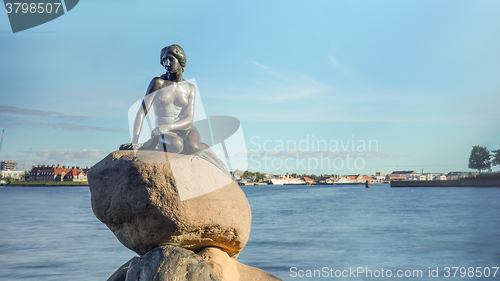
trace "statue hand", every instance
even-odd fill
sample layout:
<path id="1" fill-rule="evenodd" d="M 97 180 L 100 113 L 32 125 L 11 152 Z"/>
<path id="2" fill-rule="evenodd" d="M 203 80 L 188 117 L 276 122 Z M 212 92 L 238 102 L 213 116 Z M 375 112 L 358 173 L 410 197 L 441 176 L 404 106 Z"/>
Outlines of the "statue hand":
<path id="1" fill-rule="evenodd" d="M 170 131 L 169 124 L 164 124 L 166 125 L 161 125 L 157 127 L 153 130 L 151 134 L 151 138 L 154 138 L 162 135 Z"/>
<path id="2" fill-rule="evenodd" d="M 119 148 L 119 150 L 137 150 L 144 144 L 132 143 L 128 143 L 126 144 L 122 144 Z"/>

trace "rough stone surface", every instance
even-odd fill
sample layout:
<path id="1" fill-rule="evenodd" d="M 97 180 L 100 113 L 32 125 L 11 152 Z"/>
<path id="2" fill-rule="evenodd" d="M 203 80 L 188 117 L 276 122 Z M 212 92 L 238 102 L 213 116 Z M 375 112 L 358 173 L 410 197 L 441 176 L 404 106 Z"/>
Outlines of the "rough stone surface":
<path id="1" fill-rule="evenodd" d="M 127 272 L 130 264 L 132 261 L 137 260 L 140 258 L 138 257 L 134 257 L 128 261 L 115 271 L 107 280 L 108 281 L 125 281 Z"/>
<path id="2" fill-rule="evenodd" d="M 240 275 L 237 268 L 235 262 L 234 264 L 234 259 L 230 258 L 226 253 L 216 248 L 210 247 L 205 249 L 198 253 L 210 266 L 222 281 L 236 281 L 240 280 Z"/>
<path id="3" fill-rule="evenodd" d="M 197 251 L 209 246 L 219 247 L 231 256 L 236 257 L 246 244 L 249 237 L 251 221 L 251 210 L 245 195 L 238 185 L 223 172 L 210 163 L 195 156 L 173 154 L 155 151 L 123 151 L 115 151 L 93 166 L 88 175 L 93 210 L 96 217 L 108 226 L 123 245 L 141 255 L 160 245 L 174 245 Z M 181 199 L 180 191 L 184 194 Z"/>
<path id="4" fill-rule="evenodd" d="M 153 249 L 139 259 L 133 260 L 129 266 L 125 281 L 168 281 L 172 280 L 181 281 L 185 280 L 194 281 L 221 281 L 208 264 L 202 258 L 191 251 L 183 248 L 168 245 L 158 247 Z"/>
<path id="5" fill-rule="evenodd" d="M 210 266 L 222 281 L 275 281 L 282 280 L 260 269 L 243 264 L 228 256 L 228 254 L 217 248 L 210 247 L 203 250 L 198 253 Z"/>

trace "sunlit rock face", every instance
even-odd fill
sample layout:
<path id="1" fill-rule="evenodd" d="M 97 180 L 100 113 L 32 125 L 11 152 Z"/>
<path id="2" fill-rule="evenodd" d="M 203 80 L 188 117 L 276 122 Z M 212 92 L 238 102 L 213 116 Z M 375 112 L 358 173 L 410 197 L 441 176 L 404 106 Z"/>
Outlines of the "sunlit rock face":
<path id="1" fill-rule="evenodd" d="M 166 153 L 159 151 L 143 151 L 124 150 L 113 152 L 90 169 L 88 176 L 91 193 L 92 208 L 97 218 L 108 226 L 122 244 L 140 255 L 144 255 L 153 248 L 163 245 L 176 245 L 196 252 L 210 246 L 219 248 L 231 257 L 236 258 L 247 242 L 250 234 L 251 212 L 246 196 L 233 179 L 211 163 L 195 156 Z"/>

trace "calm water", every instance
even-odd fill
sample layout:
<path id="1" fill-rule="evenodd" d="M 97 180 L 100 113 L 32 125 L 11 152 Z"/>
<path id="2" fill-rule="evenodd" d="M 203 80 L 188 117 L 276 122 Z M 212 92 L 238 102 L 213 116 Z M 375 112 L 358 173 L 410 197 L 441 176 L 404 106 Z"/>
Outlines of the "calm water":
<path id="1" fill-rule="evenodd" d="M 245 264 L 261 268 L 284 280 L 322 280 L 326 279 L 383 280 L 451 280 L 444 277 L 446 267 L 491 267 L 491 276 L 500 263 L 500 188 L 391 188 L 387 185 L 373 185 L 371 189 L 365 189 L 362 185 L 338 187 L 328 186 L 265 186 L 243 187 L 252 208 L 253 219 L 250 240 L 238 259 Z M 105 280 L 122 264 L 135 255 L 119 243 L 108 228 L 96 219 L 90 207 L 90 193 L 87 187 L 0 187 L 0 280 Z M 423 278 L 366 277 L 365 273 L 345 278 L 326 277 L 323 271 L 323 277 L 299 278 L 294 276 L 311 270 L 325 270 L 333 275 L 336 270 L 350 270 L 359 267 L 368 268 L 375 276 L 382 268 L 396 276 L 397 270 L 422 270 Z M 429 278 L 429 269 L 439 269 L 439 278 Z M 468 280 L 472 278 L 461 278 L 459 271 L 453 279 Z M 495 278 L 475 278 L 480 279 L 500 279 L 500 269 Z"/>

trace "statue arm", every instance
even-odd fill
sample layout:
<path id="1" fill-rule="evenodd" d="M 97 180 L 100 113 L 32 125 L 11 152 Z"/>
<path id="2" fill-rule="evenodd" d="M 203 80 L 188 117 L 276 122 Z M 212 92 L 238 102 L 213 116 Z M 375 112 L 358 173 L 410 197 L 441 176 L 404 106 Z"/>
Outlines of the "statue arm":
<path id="1" fill-rule="evenodd" d="M 145 97 L 143 98 L 142 105 L 139 109 L 136 116 L 134 124 L 133 132 L 133 136 L 132 143 L 138 143 L 139 136 L 142 129 L 143 124 L 144 120 L 152 105 L 158 89 L 160 89 L 162 85 L 162 81 L 156 77 L 151 81 L 146 93 Z"/>

